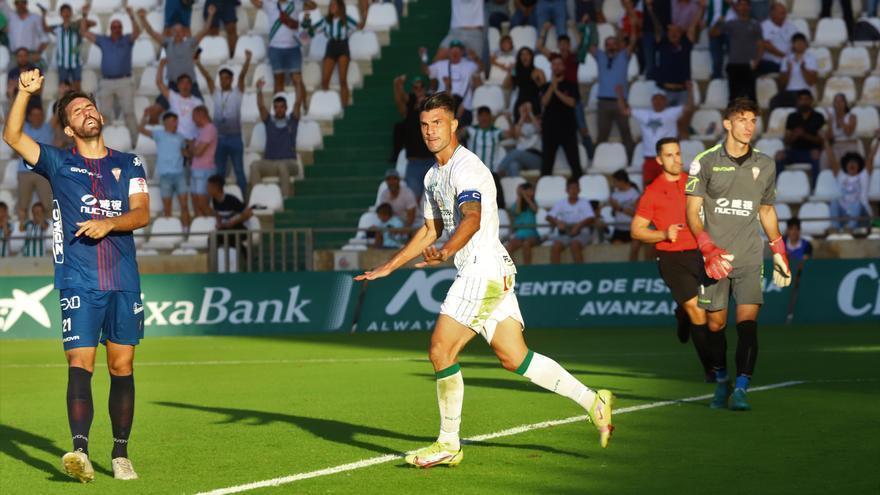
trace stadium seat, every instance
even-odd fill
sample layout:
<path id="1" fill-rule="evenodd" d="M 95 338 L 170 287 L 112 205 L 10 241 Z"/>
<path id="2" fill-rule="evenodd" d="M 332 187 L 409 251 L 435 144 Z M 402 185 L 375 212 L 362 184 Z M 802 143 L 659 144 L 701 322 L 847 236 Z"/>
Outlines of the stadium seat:
<path id="1" fill-rule="evenodd" d="M 551 64 L 548 58 L 542 54 L 538 53 L 540 54 L 536 54 L 533 62 L 535 67 L 543 71 L 545 77 L 548 81 L 552 80 L 552 71 Z"/>
<path id="2" fill-rule="evenodd" d="M 99 69 L 101 64 L 102 58 L 102 51 L 95 45 L 91 45 L 85 55 L 83 66 L 84 68 L 93 69 Z"/>
<path id="3" fill-rule="evenodd" d="M 363 87 L 363 76 L 361 72 L 360 65 L 356 63 L 352 63 L 348 65 L 347 74 L 347 82 L 350 89 Z M 339 73 L 337 67 L 332 74 L 330 82 L 330 88 L 335 89 L 339 89 Z"/>
<path id="4" fill-rule="evenodd" d="M 204 65 L 218 65 L 228 60 L 228 45 L 225 38 L 220 36 L 205 36 L 201 41 L 199 46 L 202 50 L 201 55 L 201 60 Z M 242 53 L 242 61 L 243 59 L 243 51 Z"/>
<path id="5" fill-rule="evenodd" d="M 787 222 L 792 218 L 792 214 L 791 209 L 789 205 L 785 203 L 778 203 L 774 205 L 776 212 L 778 221 L 778 225 L 780 232 L 784 234 L 786 230 L 787 226 Z M 763 234 L 763 229 L 761 231 Z"/>
<path id="6" fill-rule="evenodd" d="M 11 158 L 14 154 L 13 150 L 8 146 L 4 140 L 0 139 L 0 159 L 6 159 Z M 7 78 L 0 77 L 0 80 L 4 80 Z"/>
<path id="7" fill-rule="evenodd" d="M 157 154 L 157 149 L 155 141 L 151 138 L 147 136 L 142 134 L 138 134 L 137 138 L 137 142 L 134 149 L 135 153 L 139 155 L 153 155 Z"/>
<path id="8" fill-rule="evenodd" d="M 597 174 L 589 174 L 579 177 L 580 193 L 580 197 L 592 201 L 607 202 L 611 193 L 608 181 L 605 175 Z"/>
<path id="9" fill-rule="evenodd" d="M 0 45 L 0 67 L 6 68 L 9 64 L 10 60 L 10 54 L 8 48 L 4 45 Z"/>
<path id="10" fill-rule="evenodd" d="M 355 31 L 350 37 L 349 42 L 350 52 L 352 60 L 359 61 L 368 61 L 378 58 L 380 54 L 380 44 L 378 38 L 374 32 L 370 31 Z"/>
<path id="11" fill-rule="evenodd" d="M 333 119 L 342 115 L 342 104 L 338 93 L 334 91 L 326 91 L 320 90 L 312 93 L 308 111 L 307 119 L 323 121 L 333 120 Z"/>
<path id="12" fill-rule="evenodd" d="M 693 80 L 700 81 L 707 81 L 711 79 L 711 75 L 712 61 L 711 56 L 708 50 L 698 50 L 696 49 L 691 51 L 691 76 Z"/>
<path id="13" fill-rule="evenodd" d="M 273 75 L 271 67 L 269 64 L 264 62 L 259 64 L 252 70 L 251 83 L 249 87 L 250 90 L 256 91 L 256 84 L 261 78 L 267 83 L 263 91 L 267 93 L 272 91 L 272 87 Z"/>
<path id="14" fill-rule="evenodd" d="M 304 86 L 307 91 L 313 91 L 320 87 L 322 75 L 321 63 L 309 60 L 303 63 L 301 73 Z"/>
<path id="15" fill-rule="evenodd" d="M 642 108 L 650 107 L 652 95 L 656 89 L 655 81 L 647 80 L 634 81 L 630 86 L 627 98 L 628 103 L 631 107 Z"/>
<path id="16" fill-rule="evenodd" d="M 638 57 L 632 55 L 629 59 L 627 70 L 627 80 L 632 81 L 639 77 L 640 73 L 640 67 L 638 61 Z"/>
<path id="17" fill-rule="evenodd" d="M 142 71 L 138 85 L 137 94 L 150 97 L 155 97 L 159 95 L 159 90 L 156 84 L 156 77 L 157 67 L 149 66 Z"/>
<path id="18" fill-rule="evenodd" d="M 723 79 L 714 79 L 709 82 L 706 93 L 705 100 L 701 108 L 721 110 L 726 108 L 728 104 L 729 94 L 729 89 L 727 80 Z"/>
<path id="19" fill-rule="evenodd" d="M 872 75 L 866 78 L 863 82 L 861 96 L 859 103 L 862 105 L 869 105 L 876 106 L 880 105 L 880 76 Z"/>
<path id="20" fill-rule="evenodd" d="M 369 8 L 366 21 L 364 27 L 366 30 L 382 32 L 390 30 L 398 26 L 398 18 L 396 9 L 393 4 L 385 3 L 372 3 Z M 348 15 L 351 15 L 355 9 L 347 9 L 353 11 Z"/>
<path id="21" fill-rule="evenodd" d="M 135 41 L 132 53 L 132 66 L 138 68 L 142 68 L 156 61 L 156 50 L 151 40 L 146 37 L 141 37 Z M 99 50 L 90 50 L 93 51 L 101 51 Z"/>
<path id="22" fill-rule="evenodd" d="M 786 121 L 789 114 L 795 111 L 795 109 L 790 107 L 781 107 L 773 110 L 770 115 L 766 130 L 764 133 L 764 137 L 775 138 L 780 138 L 784 136 Z"/>
<path id="23" fill-rule="evenodd" d="M 625 11 L 621 2 L 602 2 L 602 12 L 607 22 L 617 25 L 618 21 L 625 15 Z"/>
<path id="24" fill-rule="evenodd" d="M 306 151 L 312 151 L 323 148 L 323 138 L 321 132 L 320 126 L 317 122 L 308 120 L 301 120 L 298 127 L 296 144 L 297 150 Z"/>
<path id="25" fill-rule="evenodd" d="M 267 47 L 263 37 L 259 35 L 246 35 L 239 38 L 236 45 L 233 60 L 239 63 L 243 63 L 245 59 L 245 50 L 250 50 L 252 53 L 252 63 L 257 63 L 265 59 L 267 54 Z M 227 59 L 227 57 L 222 58 Z"/>
<path id="26" fill-rule="evenodd" d="M 183 241 L 183 227 L 179 218 L 173 217 L 160 217 L 154 220 L 150 228 L 150 234 L 148 240 L 143 244 L 144 249 L 165 250 L 171 250 Z"/>
<path id="27" fill-rule="evenodd" d="M 259 121 L 253 128 L 246 149 L 248 151 L 252 151 L 261 153 L 265 150 L 266 136 L 265 128 L 263 123 Z"/>
<path id="28" fill-rule="evenodd" d="M 123 4 L 122 0 L 91 0 L 91 13 L 96 14 L 109 14 L 114 12 L 122 8 Z"/>
<path id="29" fill-rule="evenodd" d="M 785 149 L 785 146 L 782 140 L 778 138 L 763 138 L 754 143 L 754 148 L 763 153 L 771 158 L 775 158 L 776 153 Z"/>
<path id="30" fill-rule="evenodd" d="M 849 46 L 843 48 L 838 57 L 836 74 L 858 77 L 862 77 L 870 71 L 871 67 L 871 61 L 867 48 L 860 46 Z"/>
<path id="31" fill-rule="evenodd" d="M 140 9 L 144 9 L 149 11 L 155 8 L 159 4 L 158 0 L 127 0 L 126 6 L 132 8 L 135 12 Z"/>
<path id="32" fill-rule="evenodd" d="M 812 47 L 808 49 L 808 53 L 812 54 L 816 58 L 818 74 L 822 78 L 827 77 L 833 70 L 834 66 L 830 50 L 824 47 Z"/>
<path id="33" fill-rule="evenodd" d="M 5 161 L 5 166 L 3 171 L 2 182 L 0 182 L 0 188 L 15 191 L 18 187 L 18 181 L 17 177 L 20 160 L 17 158 Z"/>
<path id="34" fill-rule="evenodd" d="M 111 125 L 103 127 L 103 137 L 107 146 L 113 149 L 121 151 L 128 152 L 132 149 L 131 135 L 127 127 L 120 125 Z"/>
<path id="35" fill-rule="evenodd" d="M 701 141 L 692 139 L 690 140 L 684 140 L 680 141 L 681 156 L 683 165 L 688 170 L 690 165 L 693 162 L 697 155 L 705 151 L 706 147 Z"/>
<path id="36" fill-rule="evenodd" d="M 242 96 L 242 102 L 240 112 L 241 121 L 244 123 L 253 123 L 260 122 L 260 114 L 258 106 L 256 102 L 256 93 L 251 91 L 246 91 Z M 271 104 L 269 99 L 272 98 L 264 95 L 264 101 L 269 109 Z"/>
<path id="37" fill-rule="evenodd" d="M 605 40 L 610 37 L 615 37 L 617 34 L 615 26 L 607 22 L 604 23 L 600 23 L 597 25 L 598 43 L 598 47 L 604 47 Z"/>
<path id="38" fill-rule="evenodd" d="M 259 210 L 254 210 L 255 215 L 264 216 L 273 215 L 275 212 L 283 210 L 283 197 L 279 185 L 274 183 L 260 183 L 254 185 L 251 191 L 249 199 L 248 206 L 252 206 L 255 204 L 263 205 L 267 208 Z"/>
<path id="39" fill-rule="evenodd" d="M 494 27 L 489 26 L 487 31 L 487 35 L 488 49 L 490 54 L 494 54 L 499 50 L 500 42 L 500 37 L 501 37 L 499 29 Z"/>
<path id="40" fill-rule="evenodd" d="M 518 52 L 520 48 L 527 47 L 534 50 L 537 40 L 537 32 L 533 26 L 518 26 L 512 28 L 509 34 L 512 39 L 514 47 L 514 51 Z"/>
<path id="41" fill-rule="evenodd" d="M 803 234 L 811 236 L 823 236 L 831 226 L 830 217 L 830 208 L 828 204 L 824 202 L 807 202 L 800 206 L 798 216 L 801 221 L 801 228 Z"/>
<path id="42" fill-rule="evenodd" d="M 596 60 L 591 54 L 587 54 L 583 63 L 580 64 L 578 68 L 578 82 L 581 84 L 590 84 L 596 81 L 598 74 L 598 66 Z"/>
<path id="43" fill-rule="evenodd" d="M 627 154 L 623 144 L 619 143 L 606 142 L 600 143 L 596 147 L 592 163 L 591 172 L 607 174 L 612 174 L 618 170 L 627 168 Z"/>
<path id="44" fill-rule="evenodd" d="M 266 13 L 261 9 L 257 9 L 255 12 L 253 24 L 250 33 L 256 35 L 267 36 L 270 30 L 270 27 Z"/>
<path id="45" fill-rule="evenodd" d="M 493 115 L 497 114 L 505 108 L 504 94 L 501 87 L 492 85 L 483 85 L 476 88 L 473 93 L 473 108 L 477 109 L 482 106 L 486 106 L 489 107 Z"/>
<path id="46" fill-rule="evenodd" d="M 880 201 L 880 172 L 875 168 L 871 174 L 869 179 L 868 198 L 871 201 Z"/>
<path id="47" fill-rule="evenodd" d="M 188 238 L 180 246 L 180 248 L 204 249 L 208 248 L 209 234 L 215 230 L 217 221 L 214 217 L 206 216 L 200 216 L 193 219 L 190 225 Z"/>
<path id="48" fill-rule="evenodd" d="M 354 237 L 350 238 L 348 242 L 351 245 L 364 245 L 368 243 L 367 232 L 366 230 L 378 223 L 379 219 L 375 212 L 371 211 L 362 213 L 358 221 L 357 231 Z"/>
<path id="49" fill-rule="evenodd" d="M 307 53 L 305 59 L 307 60 L 317 62 L 321 62 L 325 54 L 328 41 L 326 37 L 323 33 L 319 33 L 309 41 Z"/>
<path id="50" fill-rule="evenodd" d="M 490 68 L 489 78 L 484 82 L 491 85 L 502 86 L 508 77 L 508 71 L 498 66 L 493 64 Z M 496 57 L 496 63 L 504 65 L 515 65 L 515 57 L 511 55 L 512 56 L 500 56 Z"/>
<path id="51" fill-rule="evenodd" d="M 820 172 L 817 178 L 815 187 L 812 194 L 809 199 L 811 201 L 830 201 L 839 197 L 840 197 L 840 189 L 836 178 L 830 169 L 825 169 Z"/>
<path id="52" fill-rule="evenodd" d="M 812 20 L 818 19 L 821 12 L 821 4 L 819 0 L 791 0 L 791 10 L 789 15 L 792 17 L 807 19 Z"/>
<path id="53" fill-rule="evenodd" d="M 713 140 L 719 136 L 724 132 L 721 113 L 717 110 L 713 109 L 701 109 L 693 113 L 690 126 L 696 132 L 691 138 L 706 141 Z"/>
<path id="54" fill-rule="evenodd" d="M 567 176 L 571 175 L 571 168 L 567 158 L 562 148 L 558 148 L 554 159 L 554 163 L 552 173 L 554 175 L 560 175 Z M 582 170 L 587 170 L 589 162 L 586 151 L 582 144 L 578 143 L 579 160 Z"/>
<path id="55" fill-rule="evenodd" d="M 876 107 L 872 106 L 856 106 L 851 109 L 852 113 L 857 117 L 856 134 L 861 138 L 872 138 L 877 130 L 880 129 L 880 116 Z"/>
<path id="56" fill-rule="evenodd" d="M 499 227 L 499 237 L 503 243 L 510 235 L 510 227 L 511 221 L 510 216 L 507 210 L 503 209 L 498 209 Z"/>
<path id="57" fill-rule="evenodd" d="M 826 106 L 831 105 L 834 97 L 837 93 L 843 93 L 846 97 L 848 102 L 856 102 L 856 88 L 854 80 L 848 76 L 832 76 L 827 79 L 825 83 L 821 104 Z"/>
<path id="58" fill-rule="evenodd" d="M 838 47 L 844 44 L 848 38 L 848 34 L 846 25 L 843 19 L 839 18 L 821 18 L 816 26 L 815 37 L 812 44 L 816 46 Z"/>
<path id="59" fill-rule="evenodd" d="M 536 188 L 535 200 L 539 207 L 546 208 L 550 208 L 560 200 L 566 198 L 566 178 L 557 176 L 541 176 L 537 183 Z"/>
<path id="60" fill-rule="evenodd" d="M 243 201 L 243 194 L 240 187 L 236 184 L 228 184 L 228 183 L 224 185 L 224 193 L 236 197 L 239 201 Z"/>
<path id="61" fill-rule="evenodd" d="M 784 170 L 777 176 L 777 201 L 785 203 L 802 203 L 810 194 L 810 183 L 806 172 L 799 170 Z"/>
<path id="62" fill-rule="evenodd" d="M 812 39 L 812 34 L 810 29 L 809 24 L 806 19 L 800 18 L 796 18 L 789 14 L 788 20 L 792 22 L 798 32 L 804 34 L 804 35 L 809 43 Z"/>
<path id="63" fill-rule="evenodd" d="M 517 176 L 511 177 L 503 177 L 500 179 L 500 183 L 504 197 L 508 207 L 514 207 L 517 197 L 517 189 L 520 184 L 527 182 L 523 177 Z"/>
<path id="64" fill-rule="evenodd" d="M 548 214 L 548 210 L 540 206 L 536 216 L 536 220 L 537 230 L 539 235 L 541 239 L 545 239 L 551 234 L 552 228 L 548 223 L 546 219 Z"/>
<path id="65" fill-rule="evenodd" d="M 756 82 L 756 90 L 759 107 L 764 108 L 768 107 L 771 99 L 778 93 L 778 89 L 776 81 L 773 77 L 759 77 Z"/>

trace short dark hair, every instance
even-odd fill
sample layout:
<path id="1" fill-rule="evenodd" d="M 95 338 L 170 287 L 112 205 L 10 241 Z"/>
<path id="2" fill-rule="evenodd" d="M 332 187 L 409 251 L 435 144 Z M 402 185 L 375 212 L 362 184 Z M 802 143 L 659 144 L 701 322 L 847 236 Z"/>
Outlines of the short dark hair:
<path id="1" fill-rule="evenodd" d="M 6 202 L 0 201 L 0 209 L 7 209 L 8 211 L 8 206 Z"/>
<path id="2" fill-rule="evenodd" d="M 807 96 L 812 99 L 814 98 L 814 97 L 811 91 L 807 89 L 803 89 L 799 91 L 798 91 L 797 95 L 799 99 L 802 96 Z"/>
<path id="3" fill-rule="evenodd" d="M 560 34 L 557 39 L 557 43 L 563 41 L 568 41 L 570 44 L 571 40 L 571 39 L 569 35 L 565 34 Z"/>
<path id="4" fill-rule="evenodd" d="M 756 102 L 747 97 L 737 97 L 729 104 L 724 113 L 724 119 L 729 119 L 734 115 L 741 113 L 750 112 L 757 116 L 760 111 Z"/>
<path id="5" fill-rule="evenodd" d="M 192 78 L 187 74 L 182 74 L 177 77 L 176 82 L 179 84 L 182 80 L 186 79 L 190 81 L 192 84 Z"/>
<path id="6" fill-rule="evenodd" d="M 66 9 L 72 11 L 72 9 L 71 5 L 67 4 L 62 4 L 59 8 L 59 12 L 60 12 Z"/>
<path id="7" fill-rule="evenodd" d="M 219 75 L 226 73 L 231 77 L 235 76 L 234 75 L 233 71 L 231 69 L 224 67 L 225 68 L 221 68 L 218 72 Z"/>
<path id="8" fill-rule="evenodd" d="M 630 183 L 630 178 L 628 174 L 625 169 L 619 169 L 613 173 L 611 177 L 615 180 L 619 181 L 624 182 Z"/>
<path id="9" fill-rule="evenodd" d="M 287 99 L 283 96 L 276 96 L 273 100 L 273 104 L 280 102 L 285 103 L 283 104 L 287 105 Z"/>
<path id="10" fill-rule="evenodd" d="M 480 106 L 477 110 L 477 114 L 487 113 L 491 115 L 491 109 L 487 106 Z"/>
<path id="11" fill-rule="evenodd" d="M 792 44 L 796 41 L 803 41 L 804 43 L 808 43 L 807 37 L 804 34 L 800 32 L 796 32 L 796 33 L 792 35 L 791 40 L 790 40 Z"/>
<path id="12" fill-rule="evenodd" d="M 426 98 L 422 103 L 420 110 L 421 112 L 425 112 L 437 109 L 444 109 L 450 113 L 454 114 L 457 106 L 455 101 L 449 93 L 445 92 L 438 92 Z"/>
<path id="13" fill-rule="evenodd" d="M 801 222 L 799 218 L 797 217 L 791 217 L 787 222 L 787 227 L 795 227 L 799 229 L 801 228 Z"/>
<path id="14" fill-rule="evenodd" d="M 28 48 L 24 47 L 19 47 L 21 48 L 16 49 L 14 53 L 17 55 L 19 52 L 23 51 L 28 55 L 30 55 L 30 52 Z"/>
<path id="15" fill-rule="evenodd" d="M 840 158 L 840 162 L 841 166 L 846 167 L 847 164 L 852 161 L 855 161 L 860 172 L 865 166 L 865 161 L 861 154 L 854 152 L 847 152 Z"/>
<path id="16" fill-rule="evenodd" d="M 210 120 L 210 114 L 207 107 L 204 105 L 199 105 L 192 110 L 193 114 L 197 113 L 204 113 Z"/>
<path id="17" fill-rule="evenodd" d="M 168 111 L 164 113 L 162 117 L 163 122 L 168 119 L 171 118 L 178 118 L 178 116 L 176 113 L 169 111 Z"/>
<path id="18" fill-rule="evenodd" d="M 382 203 L 376 207 L 376 211 L 377 213 L 381 212 L 385 212 L 389 214 L 391 214 L 393 210 L 390 204 L 386 202 L 387 203 Z"/>
<path id="19" fill-rule="evenodd" d="M 58 116 L 62 129 L 70 125 L 66 110 L 69 104 L 76 99 L 81 98 L 87 98 L 93 105 L 97 106 L 97 105 L 94 95 L 79 91 L 72 90 L 66 93 L 57 100 L 54 107 L 54 114 Z"/>
<path id="20" fill-rule="evenodd" d="M 225 185 L 225 179 L 222 175 L 218 174 L 214 174 L 209 177 L 207 181 L 208 184 L 212 184 L 217 186 L 221 188 L 222 189 Z"/>
<path id="21" fill-rule="evenodd" d="M 575 184 L 579 185 L 579 179 L 576 177 L 569 177 L 566 182 L 566 188 L 571 185 L 574 184 Z"/>
<path id="22" fill-rule="evenodd" d="M 659 156 L 661 152 L 663 146 L 667 144 L 680 144 L 679 138 L 673 137 L 665 137 L 658 140 L 655 146 L 655 152 L 656 156 Z"/>

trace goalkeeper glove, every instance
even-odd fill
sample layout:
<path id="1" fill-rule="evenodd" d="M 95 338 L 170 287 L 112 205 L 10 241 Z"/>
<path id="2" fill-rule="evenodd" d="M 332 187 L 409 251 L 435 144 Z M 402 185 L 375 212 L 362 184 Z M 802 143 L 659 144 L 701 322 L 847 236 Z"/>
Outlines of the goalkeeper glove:
<path id="1" fill-rule="evenodd" d="M 791 282 L 791 273 L 784 241 L 781 237 L 769 243 L 773 258 L 774 267 L 773 276 L 774 283 L 780 288 L 787 287 Z"/>
<path id="2" fill-rule="evenodd" d="M 707 275 L 713 279 L 718 280 L 726 278 L 732 270 L 731 263 L 735 257 L 723 249 L 716 246 L 708 233 L 704 231 L 697 238 L 697 242 L 700 250 L 704 258 L 705 270 Z"/>

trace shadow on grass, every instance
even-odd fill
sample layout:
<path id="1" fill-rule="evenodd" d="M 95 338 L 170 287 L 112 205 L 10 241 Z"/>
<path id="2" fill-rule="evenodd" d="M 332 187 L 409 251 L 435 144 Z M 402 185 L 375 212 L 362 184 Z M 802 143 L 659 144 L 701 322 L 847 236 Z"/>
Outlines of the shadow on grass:
<path id="1" fill-rule="evenodd" d="M 48 480 L 58 482 L 73 482 L 73 480 L 62 472 L 60 465 L 61 457 L 65 454 L 64 450 L 54 444 L 51 439 L 17 428 L 0 423 L 0 452 L 17 461 L 23 462 L 38 470 L 43 471 L 49 475 Z M 57 465 L 28 454 L 23 447 L 27 447 L 44 452 L 57 460 Z M 97 465 L 93 462 L 96 472 L 112 475 L 107 469 Z"/>
<path id="2" fill-rule="evenodd" d="M 381 454 L 397 454 L 401 452 L 392 448 L 363 440 L 359 437 L 373 437 L 422 443 L 426 445 L 434 441 L 433 437 L 418 436 L 393 431 L 387 429 L 356 424 L 332 419 L 318 418 L 271 412 L 170 402 L 161 401 L 155 403 L 162 406 L 225 415 L 224 419 L 218 420 L 216 424 L 246 424 L 252 426 L 259 426 L 277 423 L 293 425 L 327 441 L 360 448 Z M 581 453 L 566 451 L 543 445 L 521 444 L 517 445 L 489 442 L 480 442 L 472 445 L 478 446 L 512 448 L 566 455 L 581 458 L 589 458 Z"/>

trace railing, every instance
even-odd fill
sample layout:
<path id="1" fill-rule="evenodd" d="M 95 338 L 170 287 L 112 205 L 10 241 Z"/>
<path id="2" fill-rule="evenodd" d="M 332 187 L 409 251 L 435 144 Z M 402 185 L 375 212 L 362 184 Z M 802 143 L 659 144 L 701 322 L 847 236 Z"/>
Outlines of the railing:
<path id="1" fill-rule="evenodd" d="M 230 230 L 216 231 L 210 234 L 209 243 L 209 270 L 213 272 L 237 271 L 238 272 L 309 271 L 313 269 L 314 253 L 314 231 L 319 229 L 292 229 L 252 230 Z"/>

